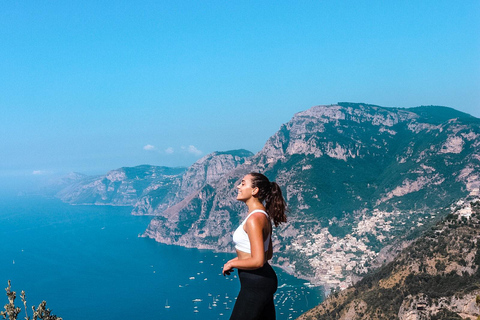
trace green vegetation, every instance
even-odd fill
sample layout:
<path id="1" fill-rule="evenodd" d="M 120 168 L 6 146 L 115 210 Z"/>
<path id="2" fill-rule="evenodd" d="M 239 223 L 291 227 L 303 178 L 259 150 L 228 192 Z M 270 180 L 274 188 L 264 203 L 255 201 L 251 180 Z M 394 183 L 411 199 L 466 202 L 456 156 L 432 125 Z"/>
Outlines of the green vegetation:
<path id="1" fill-rule="evenodd" d="M 343 102 L 338 102 L 337 104 L 340 106 L 348 108 L 353 108 L 358 109 L 362 107 L 373 107 L 385 110 L 391 110 L 395 108 L 387 108 L 376 105 L 370 104 L 361 103 Z"/>
<path id="2" fill-rule="evenodd" d="M 415 274 L 411 273 L 406 277 L 404 284 L 404 290 L 413 295 L 421 293 L 425 294 L 432 298 L 448 297 L 453 295 L 458 292 L 468 292 L 473 290 L 480 289 L 480 278 L 477 273 L 471 276 L 467 274 L 465 275 L 459 275 L 454 271 L 453 271 L 445 275 L 433 275 L 426 273 Z"/>
<path id="3" fill-rule="evenodd" d="M 408 108 L 407 110 L 415 113 L 421 116 L 423 121 L 433 124 L 440 124 L 454 118 L 467 119 L 472 118 L 472 116 L 452 108 L 441 106 L 419 106 L 421 107 Z"/>
<path id="4" fill-rule="evenodd" d="M 151 204 L 152 208 L 155 208 L 163 202 L 163 201 L 171 191 L 172 188 L 170 186 L 166 185 L 166 186 L 159 187 L 155 189 L 150 191 L 147 196 L 151 199 Z"/>
<path id="5" fill-rule="evenodd" d="M 431 316 L 430 320 L 462 320 L 463 318 L 456 313 L 444 308 L 436 314 Z"/>
<path id="6" fill-rule="evenodd" d="M 216 152 L 216 154 L 221 155 L 225 155 L 225 154 L 234 156 L 243 157 L 245 158 L 253 156 L 253 153 L 247 150 L 243 149 L 238 149 L 236 150 L 232 150 L 220 152 Z"/>
<path id="7" fill-rule="evenodd" d="M 337 237 L 343 238 L 344 237 L 352 232 L 352 226 L 349 224 L 332 223 L 328 228 L 328 230 L 332 236 Z"/>
<path id="8" fill-rule="evenodd" d="M 170 190 L 172 183 L 176 177 L 185 172 L 186 168 L 178 168 L 160 167 L 145 165 L 133 167 L 128 167 L 122 168 L 124 171 L 128 179 L 132 180 L 133 187 L 136 191 L 137 197 L 140 197 L 145 189 L 152 184 L 155 179 L 154 177 L 161 176 L 163 181 L 161 185 L 168 186 Z"/>
<path id="9" fill-rule="evenodd" d="M 201 197 L 194 198 L 188 206 L 179 211 L 179 220 L 176 231 L 181 235 L 185 234 L 194 226 L 201 228 L 205 222 L 208 217 L 208 215 L 211 211 L 213 206 L 215 189 L 207 184 L 200 190 Z"/>

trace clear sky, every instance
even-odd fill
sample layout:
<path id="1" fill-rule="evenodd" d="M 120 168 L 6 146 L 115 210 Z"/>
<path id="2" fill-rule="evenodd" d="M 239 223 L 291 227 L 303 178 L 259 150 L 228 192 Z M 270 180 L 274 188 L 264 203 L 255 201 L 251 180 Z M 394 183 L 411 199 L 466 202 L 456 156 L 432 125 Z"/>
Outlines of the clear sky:
<path id="1" fill-rule="evenodd" d="M 0 6 L 0 178 L 30 175 L 49 175 L 75 171 L 90 174 L 99 174 L 115 168 L 145 164 L 173 166 L 187 166 L 209 152 L 244 148 L 257 153 L 268 138 L 296 113 L 314 106 L 342 101 L 369 103 L 389 107 L 412 107 L 422 105 L 444 105 L 480 117 L 480 1 L 235 1 L 35 1 L 1 0 Z"/>

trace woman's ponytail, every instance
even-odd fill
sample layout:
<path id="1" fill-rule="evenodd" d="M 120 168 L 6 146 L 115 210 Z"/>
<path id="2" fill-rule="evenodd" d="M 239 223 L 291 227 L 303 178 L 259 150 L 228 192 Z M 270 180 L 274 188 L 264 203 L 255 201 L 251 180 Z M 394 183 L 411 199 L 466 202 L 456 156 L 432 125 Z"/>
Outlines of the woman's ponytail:
<path id="1" fill-rule="evenodd" d="M 287 220 L 285 212 L 286 212 L 286 203 L 282 194 L 282 192 L 279 186 L 276 182 L 270 182 L 267 177 L 262 174 L 258 173 L 249 173 L 252 177 L 252 186 L 253 188 L 257 187 L 259 190 L 257 195 L 260 201 L 265 201 L 265 207 L 268 214 L 276 227 L 282 223 L 286 222 Z"/>
<path id="2" fill-rule="evenodd" d="M 286 209 L 286 203 L 283 197 L 282 192 L 279 186 L 276 182 L 271 182 L 271 191 L 265 200 L 265 204 L 266 210 L 271 217 L 276 227 L 280 224 L 286 222 L 287 220 L 285 213 Z"/>

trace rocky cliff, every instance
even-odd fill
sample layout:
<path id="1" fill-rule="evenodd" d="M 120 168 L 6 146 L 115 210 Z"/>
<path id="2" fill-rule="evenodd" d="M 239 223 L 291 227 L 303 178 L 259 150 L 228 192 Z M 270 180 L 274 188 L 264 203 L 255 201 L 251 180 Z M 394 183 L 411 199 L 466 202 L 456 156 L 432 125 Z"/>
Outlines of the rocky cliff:
<path id="1" fill-rule="evenodd" d="M 297 114 L 266 142 L 262 150 L 255 155 L 245 150 L 213 153 L 201 159 L 187 169 L 144 166 L 114 170 L 104 176 L 83 178 L 60 191 L 57 195 L 66 202 L 78 204 L 132 205 L 134 214 L 155 215 L 144 235 L 164 243 L 223 251 L 233 251 L 231 239 L 232 232 L 245 214 L 246 207 L 237 201 L 235 186 L 247 172 L 256 171 L 264 173 L 272 180 L 276 180 L 282 188 L 290 210 L 287 223 L 276 230 L 274 235 L 275 263 L 297 275 L 327 287 L 344 289 L 373 269 L 387 262 L 425 231 L 446 215 L 445 207 L 478 191 L 480 184 L 480 120 L 450 108 L 434 106 L 426 106 L 408 109 L 383 107 L 356 103 L 340 103 L 329 106 L 317 106 Z"/>
<path id="2" fill-rule="evenodd" d="M 160 185 L 152 184 L 137 201 L 134 206 L 132 213 L 136 215 L 164 215 L 164 211 L 185 199 L 191 198 L 193 194 L 197 192 L 204 187 L 215 184 L 220 179 L 227 173 L 242 164 L 249 163 L 248 160 L 254 154 L 249 151 L 241 149 L 242 150 L 234 150 L 223 152 L 216 152 L 209 154 L 197 161 L 191 166 L 173 183 L 165 185 Z"/>
<path id="3" fill-rule="evenodd" d="M 58 192 L 56 196 L 65 202 L 72 204 L 106 205 L 127 206 L 132 206 L 137 203 L 138 199 L 147 193 L 153 188 L 160 189 L 163 187 L 168 189 L 176 184 L 178 179 L 185 170 L 185 168 L 171 168 L 145 165 L 134 167 L 127 167 L 113 170 L 102 176 L 86 176 L 78 177 L 76 174 L 76 179 Z"/>
<path id="4" fill-rule="evenodd" d="M 477 190 L 480 185 L 480 120 L 450 108 L 429 106 L 408 109 L 390 108 L 361 104 L 340 103 L 332 106 L 317 106 L 297 114 L 267 141 L 263 149 L 244 163 L 225 173 L 222 178 L 204 186 L 162 212 L 150 224 L 144 235 L 162 242 L 225 251 L 233 250 L 231 243 L 231 232 L 245 214 L 245 208 L 235 200 L 235 185 L 243 175 L 251 171 L 261 171 L 281 185 L 290 208 L 289 222 L 274 232 L 274 244 L 276 253 L 274 262 L 299 276 L 333 287 L 345 288 L 372 268 L 389 260 L 410 241 L 445 215 L 443 208 Z"/>
<path id="5" fill-rule="evenodd" d="M 326 301 L 298 318 L 299 320 L 328 319 L 343 319 L 347 320 L 364 319 L 432 320 L 449 319 L 477 319 L 480 315 L 480 198 L 477 194 L 454 204 L 445 211 L 451 213 L 443 220 L 430 229 L 399 254 L 393 261 L 367 276 L 355 285 L 343 291 L 332 293 Z"/>
<path id="6" fill-rule="evenodd" d="M 145 165 L 134 167 L 126 167 L 110 171 L 106 175 L 98 176 L 89 176 L 73 173 L 51 183 L 47 189 L 51 192 L 55 192 L 57 197 L 66 203 L 75 204 L 133 206 L 132 213 L 136 215 L 151 215 L 162 214 L 164 210 L 187 198 L 191 194 L 196 192 L 206 185 L 213 184 L 225 174 L 240 165 L 246 163 L 253 154 L 245 149 L 222 152 L 214 152 L 200 159 L 188 168 L 173 168 Z"/>

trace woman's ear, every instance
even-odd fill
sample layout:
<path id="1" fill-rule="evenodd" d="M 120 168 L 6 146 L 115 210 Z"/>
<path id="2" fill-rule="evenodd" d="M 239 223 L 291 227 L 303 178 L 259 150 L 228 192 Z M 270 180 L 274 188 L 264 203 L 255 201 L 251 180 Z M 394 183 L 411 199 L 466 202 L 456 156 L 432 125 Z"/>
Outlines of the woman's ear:
<path id="1" fill-rule="evenodd" d="M 252 195 L 256 195 L 257 194 L 259 190 L 258 187 L 255 187 L 252 191 Z"/>

